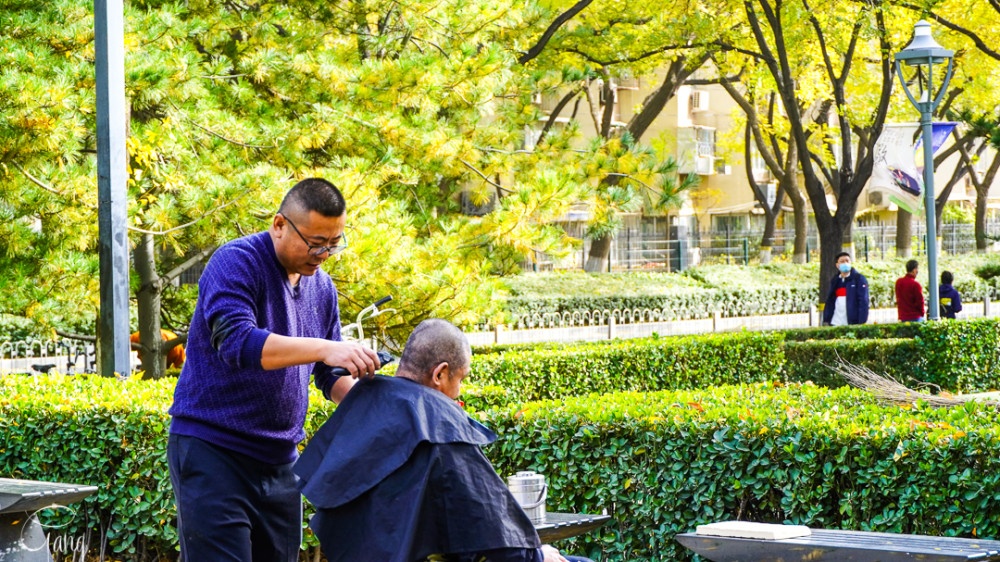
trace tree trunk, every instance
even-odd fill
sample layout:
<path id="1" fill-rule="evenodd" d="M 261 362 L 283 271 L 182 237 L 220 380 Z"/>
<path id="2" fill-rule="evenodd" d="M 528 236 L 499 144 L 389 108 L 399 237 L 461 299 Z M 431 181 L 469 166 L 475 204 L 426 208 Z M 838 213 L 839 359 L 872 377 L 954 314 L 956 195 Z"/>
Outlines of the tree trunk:
<path id="1" fill-rule="evenodd" d="M 765 266 L 771 262 L 773 242 L 774 242 L 775 225 L 778 214 L 767 210 L 765 213 L 765 225 L 763 234 L 761 240 L 759 254 L 760 263 Z"/>
<path id="2" fill-rule="evenodd" d="M 806 200 L 796 186 L 792 185 L 786 191 L 792 204 L 794 217 L 794 241 L 792 262 L 796 264 L 804 264 L 807 260 L 807 251 L 808 219 L 806 207 Z M 788 180 L 790 184 L 795 180 Z"/>
<path id="3" fill-rule="evenodd" d="M 988 241 L 986 237 L 987 190 L 977 190 L 975 216 L 975 233 L 976 249 L 978 253 L 986 253 L 988 246 Z"/>
<path id="4" fill-rule="evenodd" d="M 166 360 L 161 332 L 160 313 L 162 284 L 155 267 L 155 249 L 153 234 L 144 234 L 133 252 L 136 270 L 139 278 L 140 285 L 137 296 L 138 325 L 140 334 L 141 358 L 141 367 L 147 379 L 157 379 L 165 376 Z"/>
<path id="5" fill-rule="evenodd" d="M 819 233 L 820 247 L 820 260 L 819 301 L 822 302 L 828 292 L 830 281 L 836 273 L 836 255 L 843 251 L 844 230 L 832 216 L 829 220 L 816 222 Z"/>
<path id="6" fill-rule="evenodd" d="M 895 246 L 896 246 L 896 256 L 899 258 L 910 258 L 912 254 L 912 213 L 900 208 L 897 212 L 897 222 Z"/>
<path id="7" fill-rule="evenodd" d="M 977 193 L 975 214 L 976 218 L 975 227 L 976 248 L 978 252 L 986 252 L 988 244 L 986 236 L 986 225 L 987 199 L 990 187 L 994 182 L 1000 172 L 1000 150 L 994 154 L 993 159 L 983 178 L 975 184 Z"/>
<path id="8" fill-rule="evenodd" d="M 606 271 L 609 258 L 612 238 L 611 234 L 607 234 L 597 238 L 593 239 L 585 266 L 585 272 L 599 272 Z"/>

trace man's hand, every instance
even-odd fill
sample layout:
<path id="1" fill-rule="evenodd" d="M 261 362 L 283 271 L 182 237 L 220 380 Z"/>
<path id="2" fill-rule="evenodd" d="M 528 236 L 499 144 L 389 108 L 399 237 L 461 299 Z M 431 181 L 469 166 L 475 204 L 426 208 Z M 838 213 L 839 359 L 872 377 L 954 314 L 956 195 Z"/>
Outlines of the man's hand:
<path id="1" fill-rule="evenodd" d="M 550 545 L 546 544 L 541 547 L 544 558 L 544 562 L 568 562 L 566 558 L 561 555 L 558 550 Z"/>
<path id="2" fill-rule="evenodd" d="M 372 378 L 381 365 L 378 357 L 375 351 L 367 348 L 356 342 L 334 342 L 330 341 L 321 362 L 333 367 L 340 367 L 349 372 L 353 378 Z"/>

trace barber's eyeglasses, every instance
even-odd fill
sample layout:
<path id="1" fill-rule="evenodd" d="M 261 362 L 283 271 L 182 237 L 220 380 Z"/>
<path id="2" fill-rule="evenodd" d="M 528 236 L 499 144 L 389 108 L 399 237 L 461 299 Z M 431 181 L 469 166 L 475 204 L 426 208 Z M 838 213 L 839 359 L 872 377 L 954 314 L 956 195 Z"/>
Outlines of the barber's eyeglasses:
<path id="1" fill-rule="evenodd" d="M 296 226 L 287 216 L 281 215 L 292 228 L 308 248 L 308 254 L 314 257 L 318 257 L 326 253 L 331 255 L 336 254 L 344 250 L 347 246 L 346 234 L 342 234 L 337 245 L 313 245 L 303 236 Z"/>

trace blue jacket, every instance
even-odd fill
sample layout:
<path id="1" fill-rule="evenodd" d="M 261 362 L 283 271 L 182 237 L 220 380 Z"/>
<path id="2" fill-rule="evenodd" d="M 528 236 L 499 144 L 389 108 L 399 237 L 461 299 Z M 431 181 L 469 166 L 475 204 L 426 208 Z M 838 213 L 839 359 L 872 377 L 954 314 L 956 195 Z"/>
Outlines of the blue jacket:
<path id="1" fill-rule="evenodd" d="M 956 318 L 956 314 L 962 310 L 961 297 L 957 290 L 952 285 L 942 284 L 939 287 L 939 297 L 941 299 L 941 316 L 948 318 L 954 319 Z M 945 307 L 942 300 L 946 298 L 951 298 L 951 306 Z"/>
<path id="2" fill-rule="evenodd" d="M 853 267 L 848 276 L 844 279 L 838 273 L 831 281 L 823 312 L 823 324 L 829 324 L 832 320 L 835 308 L 837 288 L 846 287 L 846 303 L 848 324 L 865 324 L 868 318 L 870 301 L 868 283 L 866 278 Z"/>

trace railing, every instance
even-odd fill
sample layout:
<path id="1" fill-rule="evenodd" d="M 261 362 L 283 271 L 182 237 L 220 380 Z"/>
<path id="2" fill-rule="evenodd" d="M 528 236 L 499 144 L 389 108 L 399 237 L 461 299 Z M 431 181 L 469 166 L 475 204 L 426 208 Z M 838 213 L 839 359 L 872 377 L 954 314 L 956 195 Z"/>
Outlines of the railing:
<path id="1" fill-rule="evenodd" d="M 648 337 L 654 334 L 665 336 L 737 331 L 744 329 L 759 331 L 801 328 L 819 326 L 822 321 L 822 315 L 813 304 L 808 311 L 795 313 L 746 316 L 724 316 L 719 312 L 679 319 L 653 309 L 594 311 L 590 314 L 572 313 L 553 313 L 525 315 L 510 325 L 480 325 L 466 328 L 465 333 L 472 345 L 524 343 L 591 341 Z M 965 303 L 958 320 L 1000 316 L 1000 308 L 988 298 L 979 303 Z M 869 314 L 869 324 L 897 323 L 897 308 L 873 308 Z"/>
<path id="2" fill-rule="evenodd" d="M 616 232 L 607 263 L 601 267 L 601 271 L 649 270 L 678 271 L 699 263 L 747 264 L 755 261 L 759 255 L 762 229 L 728 229 L 694 232 L 679 239 L 665 236 L 662 231 L 657 233 L 644 232 L 642 228 L 628 227 Z M 855 248 L 855 261 L 879 260 L 896 256 L 896 225 L 853 226 L 852 235 Z M 562 259 L 555 259 L 541 252 L 537 253 L 534 261 L 523 264 L 524 270 L 582 269 L 587 262 L 591 242 L 581 231 L 570 234 L 584 239 L 579 250 Z M 975 251 L 974 225 L 961 223 L 945 223 L 939 231 L 941 248 L 944 254 L 956 255 Z M 775 231 L 771 247 L 772 255 L 790 254 L 793 248 L 795 233 L 793 229 L 780 229 Z M 926 254 L 925 229 L 923 223 L 914 223 L 912 231 L 912 255 L 919 256 Z M 816 260 L 819 256 L 819 236 L 811 224 L 806 234 L 806 260 Z M 987 224 L 987 233 L 1000 232 L 1000 221 Z"/>
<path id="3" fill-rule="evenodd" d="M 28 339 L 15 341 L 9 340 L 0 340 L 0 374 L 15 373 L 35 373 L 52 371 L 67 374 L 90 373 L 96 372 L 96 348 L 94 343 L 67 339 Z"/>

